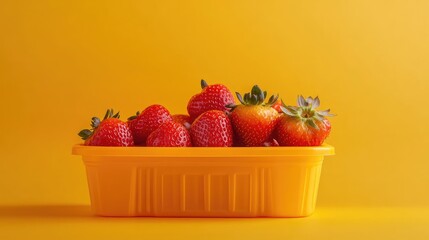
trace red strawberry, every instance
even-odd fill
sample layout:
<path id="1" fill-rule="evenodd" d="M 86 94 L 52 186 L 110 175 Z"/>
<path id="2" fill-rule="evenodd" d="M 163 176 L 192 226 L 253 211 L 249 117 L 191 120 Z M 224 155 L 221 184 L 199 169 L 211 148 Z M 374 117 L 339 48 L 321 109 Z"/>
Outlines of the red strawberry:
<path id="1" fill-rule="evenodd" d="M 192 120 L 196 119 L 199 115 L 205 112 L 210 110 L 214 110 L 227 111 L 226 105 L 234 103 L 234 99 L 233 95 L 229 89 L 225 86 L 221 84 L 208 85 L 205 80 L 201 80 L 201 85 L 202 89 L 203 89 L 201 93 L 195 95 L 189 100 L 187 108 L 189 114 Z"/>
<path id="2" fill-rule="evenodd" d="M 331 114 L 329 109 L 324 111 L 317 111 L 316 108 L 320 105 L 320 101 L 318 97 L 314 98 L 310 97 L 306 99 L 300 95 L 298 98 L 298 107 L 286 106 L 282 106 L 282 109 L 285 114 L 281 118 L 275 132 L 275 137 L 281 146 L 320 146 L 328 136 L 332 126 L 326 117 L 335 116 Z"/>
<path id="3" fill-rule="evenodd" d="M 234 135 L 233 142 L 233 146 L 236 147 L 245 147 L 244 143 L 239 139 L 238 140 L 237 134 L 232 134 Z"/>
<path id="4" fill-rule="evenodd" d="M 232 127 L 230 121 L 228 117 L 223 111 L 215 110 L 211 110 L 202 114 L 195 120 L 191 126 L 190 132 L 192 140 L 194 146 L 203 147 L 228 147 L 232 146 L 233 142 L 233 134 Z"/>
<path id="5" fill-rule="evenodd" d="M 264 142 L 264 146 L 269 147 L 275 147 L 280 146 L 277 140 L 273 138 L 273 139 L 270 140 L 272 141 Z"/>
<path id="6" fill-rule="evenodd" d="M 174 114 L 176 115 L 172 115 L 172 117 L 173 121 L 177 122 L 183 125 L 188 129 L 189 129 L 192 123 L 192 122 L 189 115 L 181 114 Z"/>
<path id="7" fill-rule="evenodd" d="M 164 123 L 149 135 L 146 142 L 146 146 L 163 147 L 188 147 L 192 146 L 191 142 L 191 138 L 187 129 L 181 124 L 173 121 L 169 121 Z"/>
<path id="8" fill-rule="evenodd" d="M 137 111 L 135 116 L 132 116 L 128 118 L 126 124 L 127 122 L 127 124 L 130 129 L 130 130 L 135 128 L 135 125 L 137 117 L 138 115 L 139 117 L 140 113 L 141 112 Z"/>
<path id="9" fill-rule="evenodd" d="M 142 113 L 137 112 L 137 115 L 132 117 L 128 118 L 128 124 L 132 133 L 134 141 L 136 145 L 145 145 L 147 137 L 163 123 L 168 121 L 172 121 L 172 118 L 168 110 L 164 107 L 160 105 L 151 105 L 145 109 Z"/>
<path id="10" fill-rule="evenodd" d="M 236 93 L 239 100 L 242 104 L 237 106 L 233 105 L 229 105 L 232 109 L 230 116 L 234 131 L 237 139 L 236 142 L 242 143 L 245 146 L 263 146 L 265 142 L 269 141 L 278 119 L 279 114 L 271 105 L 278 99 L 278 95 L 274 96 L 271 96 L 267 104 L 262 104 L 266 98 L 267 92 L 263 92 L 256 84 L 252 89 L 250 93 L 245 93 L 244 98 L 238 93 Z"/>
<path id="11" fill-rule="evenodd" d="M 133 139 L 129 128 L 127 124 L 119 119 L 119 112 L 113 115 L 113 109 L 108 109 L 102 121 L 97 117 L 93 117 L 91 125 L 93 129 L 84 129 L 77 134 L 85 141 L 84 145 L 95 146 L 130 146 L 134 145 Z"/>
<path id="12" fill-rule="evenodd" d="M 282 100 L 278 99 L 271 107 L 275 109 L 278 113 L 282 113 L 281 107 L 282 105 Z"/>

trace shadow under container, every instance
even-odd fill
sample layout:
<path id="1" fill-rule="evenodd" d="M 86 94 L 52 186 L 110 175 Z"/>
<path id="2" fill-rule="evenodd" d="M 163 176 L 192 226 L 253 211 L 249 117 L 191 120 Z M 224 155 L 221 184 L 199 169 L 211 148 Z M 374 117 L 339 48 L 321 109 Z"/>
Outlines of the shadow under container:
<path id="1" fill-rule="evenodd" d="M 102 147 L 75 145 L 72 150 L 73 154 L 82 156 L 86 169 L 92 208 L 95 214 L 101 216 L 142 217 L 304 217 L 314 213 L 323 159 L 325 155 L 334 155 L 334 147 L 325 144 L 317 147 L 241 147 L 223 148 L 203 147 L 181 148 L 159 147 Z"/>

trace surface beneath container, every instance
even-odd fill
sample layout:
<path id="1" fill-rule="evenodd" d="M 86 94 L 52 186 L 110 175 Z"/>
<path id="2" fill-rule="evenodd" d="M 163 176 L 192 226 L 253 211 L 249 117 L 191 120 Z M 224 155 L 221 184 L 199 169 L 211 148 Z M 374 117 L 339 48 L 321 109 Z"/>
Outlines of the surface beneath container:
<path id="1" fill-rule="evenodd" d="M 187 239 L 221 239 L 225 240 L 234 239 L 319 239 L 418 239 L 429 239 L 429 207 L 413 208 L 404 207 L 400 208 L 371 208 L 359 207 L 353 208 L 337 207 L 329 208 L 320 206 L 312 216 L 305 218 L 291 218 L 287 219 L 275 218 L 166 218 L 116 218 L 94 217 L 91 212 L 90 206 L 74 205 L 34 205 L 30 206 L 0 206 L 0 239 L 4 240 L 39 239 L 65 239 L 105 239 Z"/>

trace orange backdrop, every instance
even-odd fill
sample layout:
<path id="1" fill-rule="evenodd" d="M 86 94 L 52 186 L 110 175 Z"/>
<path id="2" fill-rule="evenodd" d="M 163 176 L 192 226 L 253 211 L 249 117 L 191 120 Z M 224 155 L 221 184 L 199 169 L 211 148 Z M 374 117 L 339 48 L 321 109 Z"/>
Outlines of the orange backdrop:
<path id="1" fill-rule="evenodd" d="M 233 91 L 248 91 L 255 82 L 272 93 L 280 93 L 286 103 L 294 103 L 298 94 L 320 96 L 323 108 L 331 108 L 338 116 L 332 119 L 333 131 L 327 142 L 336 147 L 337 155 L 326 158 L 323 168 L 318 204 L 327 206 L 362 205 L 370 206 L 407 205 L 427 205 L 429 201 L 429 159 L 426 154 L 429 143 L 428 111 L 429 69 L 429 1 L 421 1 L 241 1 L 97 1 L 7 1 L 0 2 L 0 143 L 1 149 L 0 172 L 0 204 L 89 204 L 84 166 L 78 156 L 71 156 L 71 145 L 80 142 L 77 131 L 87 127 L 93 115 L 102 116 L 108 107 L 120 110 L 124 118 L 154 103 L 164 104 L 172 113 L 184 113 L 189 97 L 199 91 L 199 80 L 204 77 L 209 83 L 224 83 Z"/>

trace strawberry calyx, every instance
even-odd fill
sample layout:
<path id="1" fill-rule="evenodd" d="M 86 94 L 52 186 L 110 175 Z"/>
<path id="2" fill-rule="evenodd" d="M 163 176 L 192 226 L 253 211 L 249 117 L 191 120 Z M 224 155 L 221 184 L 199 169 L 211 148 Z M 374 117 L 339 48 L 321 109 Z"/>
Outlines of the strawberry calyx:
<path id="1" fill-rule="evenodd" d="M 203 79 L 202 79 L 200 83 L 201 84 L 201 88 L 204 89 L 210 85 Z"/>
<path id="2" fill-rule="evenodd" d="M 120 118 L 119 112 L 118 111 L 115 115 L 113 109 L 108 109 L 103 119 L 104 120 L 101 120 L 97 117 L 93 117 L 91 120 L 91 125 L 90 123 L 91 129 L 85 129 L 81 130 L 78 134 L 81 138 L 82 140 L 86 140 L 92 136 L 94 132 L 98 127 L 101 123 L 103 121 L 109 118 Z"/>
<path id="3" fill-rule="evenodd" d="M 135 115 L 128 117 L 127 120 L 130 121 L 135 119 L 140 115 L 140 111 L 137 111 Z"/>
<path id="4" fill-rule="evenodd" d="M 331 117 L 336 115 L 330 113 L 330 109 L 320 111 L 316 110 L 320 105 L 320 99 L 317 97 L 313 99 L 311 96 L 304 98 L 301 94 L 297 100 L 298 106 L 288 106 L 282 102 L 282 106 L 280 107 L 283 113 L 291 117 L 298 119 L 309 126 L 318 130 L 319 128 L 316 122 L 322 122 L 327 117 Z"/>
<path id="5" fill-rule="evenodd" d="M 267 91 L 262 91 L 260 87 L 258 85 L 254 85 L 249 93 L 246 93 L 242 96 L 240 93 L 236 92 L 236 94 L 237 98 L 242 105 L 248 105 L 246 106 L 252 105 L 256 105 L 271 106 L 275 104 L 279 97 L 279 95 L 278 94 L 274 95 L 271 96 L 266 103 L 264 103 L 266 99 L 267 95 Z M 234 104 L 230 104 L 226 105 L 227 108 L 231 108 L 233 111 L 233 109 L 238 106 Z"/>

